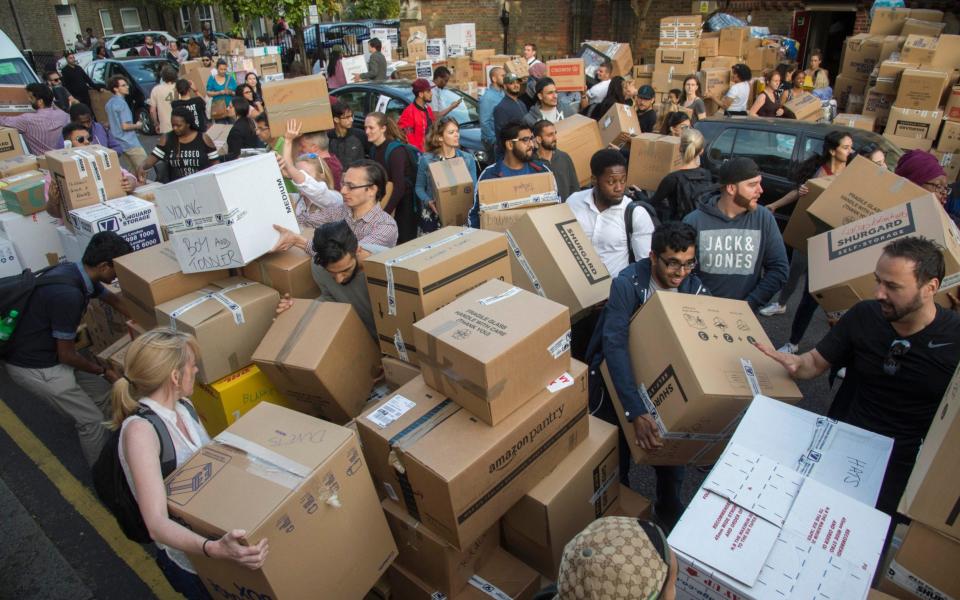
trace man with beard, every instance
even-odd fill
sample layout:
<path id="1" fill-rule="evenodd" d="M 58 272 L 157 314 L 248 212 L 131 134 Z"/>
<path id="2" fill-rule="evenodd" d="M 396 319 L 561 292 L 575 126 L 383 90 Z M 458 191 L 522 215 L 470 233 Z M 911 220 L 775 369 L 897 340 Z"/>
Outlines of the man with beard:
<path id="1" fill-rule="evenodd" d="M 846 312 L 814 349 L 799 355 L 778 352 L 763 344 L 757 348 L 783 365 L 793 379 L 812 379 L 833 368 L 847 367 L 846 375 L 831 408 L 831 415 L 853 425 L 893 438 L 894 444 L 876 507 L 896 519 L 896 508 L 910 476 L 919 449 L 960 359 L 960 315 L 933 302 L 945 274 L 944 255 L 934 242 L 918 237 L 905 237 L 887 244 L 876 266 L 875 300 L 863 300 Z"/>
<path id="2" fill-rule="evenodd" d="M 501 132 L 508 123 L 523 122 L 528 110 L 526 105 L 520 99 L 522 81 L 513 73 L 504 74 L 503 83 L 505 95 L 493 111 L 495 134 L 499 142 Z M 495 151 L 497 160 L 503 159 L 503 144 L 498 144 Z"/>
<path id="3" fill-rule="evenodd" d="M 541 120 L 533 125 L 533 130 L 537 143 L 536 158 L 543 162 L 554 174 L 556 180 L 561 201 L 565 201 L 574 193 L 580 189 L 579 181 L 576 174 L 575 167 L 569 155 L 557 148 L 557 135 L 556 126 L 548 120 Z"/>
<path id="4" fill-rule="evenodd" d="M 79 65 L 75 53 L 68 50 L 65 57 L 67 64 L 61 69 L 62 81 L 63 85 L 78 102 L 91 106 L 89 90 L 95 88 L 95 84 L 87 74 L 83 67 Z"/>
<path id="5" fill-rule="evenodd" d="M 535 146 L 535 137 L 530 127 L 518 121 L 505 124 L 498 134 L 498 147 L 504 156 L 499 160 L 482 171 L 478 179 L 478 183 L 490 179 L 541 173 L 551 173 L 550 169 L 534 158 Z M 469 227 L 479 228 L 480 219 L 479 200 L 479 184 L 474 190 L 474 203 L 469 215 Z"/>
<path id="6" fill-rule="evenodd" d="M 54 96 L 52 91 L 47 85 L 39 83 L 31 83 L 26 86 L 27 97 L 34 112 L 11 116 L 0 116 L 0 125 L 17 129 L 25 137 L 30 154 L 40 156 L 50 150 L 57 148 L 61 138 L 62 129 L 70 120 L 69 115 L 54 105 Z"/>
<path id="7" fill-rule="evenodd" d="M 747 301 L 754 311 L 766 305 L 786 282 L 789 269 L 784 243 L 772 212 L 764 208 L 757 210 L 757 203 L 762 195 L 761 174 L 755 162 L 748 158 L 740 157 L 729 160 L 721 166 L 719 176 L 720 190 L 704 195 L 698 208 L 682 220 L 698 230 L 698 275 L 715 296 Z"/>

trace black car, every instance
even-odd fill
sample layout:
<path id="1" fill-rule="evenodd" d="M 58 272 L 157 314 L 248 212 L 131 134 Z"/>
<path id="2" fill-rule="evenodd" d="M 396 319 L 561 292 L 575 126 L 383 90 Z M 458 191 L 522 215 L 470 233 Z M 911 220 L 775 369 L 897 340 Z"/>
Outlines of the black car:
<path id="1" fill-rule="evenodd" d="M 126 99 L 134 116 L 134 121 L 139 120 L 142 124 L 141 133 L 149 135 L 153 134 L 156 129 L 150 117 L 147 101 L 154 86 L 160 82 L 162 68 L 168 65 L 177 70 L 178 66 L 176 62 L 165 58 L 152 57 L 150 58 L 104 59 L 91 62 L 85 69 L 87 73 L 97 86 L 105 86 L 111 77 L 118 75 L 124 76 L 130 83 L 130 92 Z"/>
<path id="2" fill-rule="evenodd" d="M 323 23 L 312 25 L 304 29 L 304 43 L 307 54 L 313 56 L 318 46 L 322 47 L 327 52 L 338 46 L 344 50 L 346 56 L 359 54 L 363 52 L 363 44 L 370 39 L 370 27 L 366 24 L 359 22 L 338 22 L 334 23 Z"/>
<path id="3" fill-rule="evenodd" d="M 354 115 L 354 126 L 362 130 L 364 126 L 364 119 L 367 114 L 380 110 L 396 122 L 405 108 L 413 101 L 412 80 L 391 80 L 386 82 L 349 84 L 329 92 L 332 96 L 345 102 L 351 108 Z M 460 125 L 460 144 L 462 149 L 473 154 L 481 167 L 487 165 L 493 158 L 486 155 L 481 139 L 478 102 L 472 97 L 462 92 L 448 88 L 455 92 L 464 101 L 448 115 L 457 120 Z"/>
<path id="4" fill-rule="evenodd" d="M 761 169 L 763 192 L 761 203 L 766 204 L 775 201 L 795 187 L 791 177 L 801 162 L 812 155 L 821 153 L 825 136 L 831 131 L 839 130 L 847 133 L 853 138 L 855 150 L 868 142 L 876 143 L 885 153 L 887 164 L 892 170 L 903 151 L 878 134 L 865 130 L 836 125 L 815 123 L 778 118 L 734 117 L 713 117 L 698 121 L 695 127 L 705 137 L 705 147 L 700 163 L 717 178 L 721 164 L 730 158 L 743 156 L 753 159 Z M 792 210 L 792 205 L 777 212 L 778 220 L 786 220 Z"/>

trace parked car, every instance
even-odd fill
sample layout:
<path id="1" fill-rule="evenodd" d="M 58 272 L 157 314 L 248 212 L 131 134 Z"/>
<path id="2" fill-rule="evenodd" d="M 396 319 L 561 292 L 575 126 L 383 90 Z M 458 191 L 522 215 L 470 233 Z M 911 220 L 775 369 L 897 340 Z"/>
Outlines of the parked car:
<path id="1" fill-rule="evenodd" d="M 363 43 L 370 38 L 370 29 L 366 24 L 359 22 L 338 22 L 336 23 L 321 23 L 307 27 L 304 31 L 304 43 L 307 54 L 312 55 L 318 46 L 328 50 L 338 46 L 344 49 L 347 56 L 362 53 L 363 49 Z M 346 40 L 347 36 L 352 36 L 352 41 Z"/>
<path id="2" fill-rule="evenodd" d="M 778 118 L 734 117 L 712 117 L 698 122 L 695 126 L 705 137 L 705 146 L 701 161 L 703 167 L 708 169 L 717 178 L 721 164 L 730 158 L 743 156 L 753 159 L 761 169 L 763 176 L 762 184 L 763 188 L 762 204 L 773 202 L 795 187 L 792 176 L 800 163 L 810 156 L 822 152 L 824 138 L 829 131 L 839 130 L 850 134 L 854 141 L 854 149 L 868 142 L 876 143 L 885 153 L 888 166 L 892 171 L 903 151 L 878 134 L 865 130 L 823 123 L 816 123 Z M 793 204 L 777 212 L 777 220 L 786 221 L 792 211 Z"/>
<path id="3" fill-rule="evenodd" d="M 399 119 L 401 113 L 414 99 L 411 87 L 413 82 L 409 80 L 393 80 L 385 82 L 349 84 L 331 91 L 330 95 L 343 101 L 351 108 L 354 115 L 354 126 L 363 130 L 365 115 L 379 109 L 395 121 Z M 457 120 L 461 127 L 460 134 L 460 144 L 462 149 L 473 154 L 479 165 L 484 166 L 492 162 L 492 157 L 487 157 L 481 138 L 478 102 L 472 97 L 457 90 L 453 90 L 464 101 L 448 115 Z"/>
<path id="4" fill-rule="evenodd" d="M 0 31 L 0 84 L 25 86 L 30 83 L 41 82 L 39 78 L 18 48 L 9 38 L 6 34 Z"/>
<path id="5" fill-rule="evenodd" d="M 176 69 L 178 63 L 164 58 L 146 58 L 108 59 L 94 61 L 86 67 L 86 72 L 97 86 L 105 86 L 108 80 L 115 75 L 124 75 L 130 83 L 130 91 L 127 100 L 135 119 L 142 122 L 141 133 L 151 135 L 155 132 L 155 127 L 150 117 L 149 110 L 146 103 L 154 86 L 160 82 L 161 71 L 163 67 L 169 65 Z"/>
<path id="6" fill-rule="evenodd" d="M 129 49 L 144 45 L 146 36 L 149 35 L 154 37 L 155 42 L 165 46 L 171 41 L 175 39 L 173 35 L 165 31 L 140 31 L 136 32 L 130 32 L 105 36 L 103 40 L 109 55 L 115 57 L 122 57 Z"/>
<path id="7" fill-rule="evenodd" d="M 198 45 L 202 45 L 201 38 L 202 40 L 202 32 L 194 32 L 181 35 L 177 38 L 181 48 L 188 48 L 188 45 L 191 40 L 195 41 Z M 229 35 L 219 32 L 214 32 L 215 38 L 224 40 L 231 39 Z"/>

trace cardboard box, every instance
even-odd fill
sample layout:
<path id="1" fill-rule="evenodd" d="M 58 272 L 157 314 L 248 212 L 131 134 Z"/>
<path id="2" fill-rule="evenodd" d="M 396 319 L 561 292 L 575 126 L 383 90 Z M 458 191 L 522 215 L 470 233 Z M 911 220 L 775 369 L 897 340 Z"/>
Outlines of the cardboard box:
<path id="1" fill-rule="evenodd" d="M 696 72 L 698 65 L 698 50 L 694 49 L 680 48 L 657 48 L 655 55 L 655 64 L 673 66 L 678 70 L 685 71 L 688 73 Z"/>
<path id="2" fill-rule="evenodd" d="M 960 152 L 954 153 L 944 153 L 936 150 L 932 152 L 944 170 L 947 175 L 947 184 L 955 182 L 960 178 Z"/>
<path id="3" fill-rule="evenodd" d="M 708 58 L 701 61 L 701 68 L 705 70 L 710 69 L 725 69 L 729 70 L 732 66 L 741 62 L 738 57 L 720 56 Z"/>
<path id="4" fill-rule="evenodd" d="M 764 45 L 751 48 L 747 51 L 746 60 L 746 64 L 755 72 L 762 72 L 770 69 L 774 69 L 780 61 L 779 48 L 775 46 Z"/>
<path id="5" fill-rule="evenodd" d="M 211 72 L 212 67 L 204 67 L 201 59 L 194 59 L 180 64 L 178 78 L 187 79 L 192 83 L 201 96 L 206 88 L 206 84 Z"/>
<path id="6" fill-rule="evenodd" d="M 71 227 L 80 237 L 89 240 L 94 234 L 104 231 L 111 231 L 123 237 L 131 246 L 135 252 L 158 244 L 162 241 L 156 206 L 152 203 L 132 196 L 127 196 L 72 210 L 67 215 L 67 221 Z"/>
<path id="7" fill-rule="evenodd" d="M 155 193 L 156 189 L 163 186 L 165 184 L 158 182 L 147 182 L 149 183 L 136 187 L 131 194 L 132 195 L 147 201 L 155 202 L 156 198 Z"/>
<path id="8" fill-rule="evenodd" d="M 621 146 L 633 136 L 641 133 L 640 125 L 636 112 L 632 106 L 621 104 L 614 104 L 599 121 L 599 125 L 601 141 L 604 147 L 614 144 Z"/>
<path id="9" fill-rule="evenodd" d="M 858 34 L 847 38 L 842 55 L 841 74 L 853 79 L 867 80 L 879 60 L 884 38 L 869 34 Z"/>
<path id="10" fill-rule="evenodd" d="M 46 203 L 45 187 L 43 178 L 38 171 L 28 171 L 19 175 L 27 175 L 23 179 L 11 182 L 12 177 L 4 179 L 4 185 L 0 190 L 0 197 L 5 204 L 6 210 L 23 215 L 29 215 L 44 210 Z"/>
<path id="11" fill-rule="evenodd" d="M 81 323 L 86 327 L 92 353 L 100 352 L 127 334 L 125 316 L 110 305 L 99 300 L 94 302 L 89 302 Z M 114 283 L 105 286 L 109 292 L 117 295 L 124 304 L 121 290 Z"/>
<path id="12" fill-rule="evenodd" d="M 808 207 L 825 191 L 832 181 L 832 177 L 809 179 L 805 184 L 809 190 L 807 194 L 800 197 L 795 205 L 783 234 L 784 243 L 802 252 L 806 253 L 809 238 L 819 233 L 822 229 L 819 225 L 807 212 Z"/>
<path id="13" fill-rule="evenodd" d="M 933 141 L 936 137 L 941 124 L 942 112 L 938 110 L 931 111 L 903 108 L 895 105 L 891 109 L 883 135 L 893 135 L 899 137 Z"/>
<path id="14" fill-rule="evenodd" d="M 843 109 L 847 109 L 850 94 L 862 96 L 865 91 L 867 81 L 853 78 L 843 74 L 839 74 L 836 79 L 834 86 L 834 96 L 838 102 L 838 106 Z"/>
<path id="15" fill-rule="evenodd" d="M 793 403 L 801 399 L 800 391 L 781 366 L 755 349 L 753 342 L 769 343 L 765 332 L 745 301 L 681 294 L 654 294 L 630 321 L 629 349 L 634 374 L 649 412 L 657 421 L 664 439 L 664 447 L 650 454 L 634 444 L 630 445 L 631 454 L 637 463 L 661 465 L 712 464 L 722 451 L 739 418 L 758 392 Z M 602 370 L 606 385 L 628 439 L 634 439 L 633 426 L 626 418 L 604 362 Z"/>
<path id="16" fill-rule="evenodd" d="M 557 193 L 556 182 L 552 173 L 544 172 L 533 174 L 492 179 L 479 182 L 477 196 L 481 214 L 490 211 L 499 211 L 548 204 L 555 204 L 561 201 Z"/>
<path id="17" fill-rule="evenodd" d="M 916 35 L 931 37 L 938 37 L 943 31 L 946 25 L 944 22 L 937 22 L 937 23 L 910 18 L 907 18 L 899 35 L 903 36 Z"/>
<path id="18" fill-rule="evenodd" d="M 13 243 L 0 236 L 0 277 L 5 277 L 19 275 L 24 269 L 17 256 Z"/>
<path id="19" fill-rule="evenodd" d="M 240 267 L 269 252 L 279 237 L 272 225 L 277 224 L 294 231 L 299 230 L 292 204 L 273 154 L 263 154 L 217 165 L 167 184 L 156 190 L 157 205 L 161 220 L 166 227 L 182 270 L 186 273 Z"/>
<path id="20" fill-rule="evenodd" d="M 909 150 L 917 149 L 928 152 L 933 148 L 933 140 L 906 136 L 900 136 L 893 134 L 884 133 L 883 137 L 893 145 L 905 152 Z"/>
<path id="21" fill-rule="evenodd" d="M 585 69 L 583 58 L 551 59 L 546 62 L 547 72 L 547 77 L 553 79 L 556 85 L 557 91 L 578 92 L 582 91 L 586 89 Z"/>
<path id="22" fill-rule="evenodd" d="M 799 96 L 783 104 L 784 108 L 792 112 L 797 120 L 816 122 L 820 120 L 823 116 L 822 102 L 817 96 L 808 93 Z"/>
<path id="23" fill-rule="evenodd" d="M 541 587 L 540 576 L 532 569 L 506 551 L 498 548 L 493 551 L 491 557 L 477 569 L 477 573 L 469 578 L 467 587 L 453 597 L 453 600 L 491 600 L 489 598 L 523 600 L 532 600 Z M 418 577 L 404 568 L 395 564 L 388 571 L 391 590 L 391 598 L 398 600 L 437 600 L 448 597 L 436 587 Z"/>
<path id="24" fill-rule="evenodd" d="M 53 265 L 64 256 L 64 251 L 56 230 L 60 220 L 49 215 L 44 210 L 30 215 L 25 216 L 10 212 L 0 213 L 0 235 L 13 244 L 17 257 L 22 268 L 29 268 L 35 271 L 51 265 L 49 258 L 53 258 Z"/>
<path id="25" fill-rule="evenodd" d="M 864 105 L 862 112 L 863 116 L 873 117 L 876 123 L 876 127 L 880 128 L 885 126 L 889 113 L 897 94 L 895 93 L 888 93 L 881 91 L 876 88 L 869 88 L 865 94 Z"/>
<path id="26" fill-rule="evenodd" d="M 902 48 L 900 60 L 904 62 L 911 63 L 927 67 L 933 66 L 934 60 L 937 50 L 938 38 L 918 35 L 911 35 L 907 37 Z"/>
<path id="27" fill-rule="evenodd" d="M 25 150 L 21 141 L 19 132 L 15 128 L 5 127 L 0 127 L 0 161 L 4 160 L 25 154 Z"/>
<path id="28" fill-rule="evenodd" d="M 271 136 L 281 137 L 286 130 L 286 122 L 290 119 L 301 120 L 303 133 L 333 129 L 333 121 L 327 85 L 325 78 L 322 74 L 266 83 L 262 86 L 264 103 L 270 106 L 270 116 Z"/>
<path id="29" fill-rule="evenodd" d="M 434 38 L 426 40 L 426 54 L 427 58 L 434 62 L 446 60 L 447 56 L 446 45 L 446 40 L 443 38 Z"/>
<path id="30" fill-rule="evenodd" d="M 947 99 L 945 103 L 944 115 L 946 119 L 954 121 L 960 121 L 960 85 L 954 85 L 947 95 Z"/>
<path id="31" fill-rule="evenodd" d="M 648 520 L 652 520 L 652 510 L 653 506 L 650 500 L 644 497 L 623 484 L 619 484 L 619 490 L 617 502 L 610 508 L 606 516 L 624 516 Z"/>
<path id="32" fill-rule="evenodd" d="M 505 548 L 549 579 L 556 579 L 565 545 L 594 520 L 606 516 L 618 503 L 620 489 L 618 463 L 618 432 L 615 426 L 590 415 L 589 437 L 558 465 L 556 469 L 515 504 L 502 519 L 503 543 Z"/>
<path id="33" fill-rule="evenodd" d="M 658 65 L 654 72 L 651 85 L 658 94 L 666 94 L 672 89 L 682 89 L 683 80 L 691 73 L 681 67 L 670 65 Z"/>
<path id="34" fill-rule="evenodd" d="M 497 425 L 534 395 L 568 370 L 570 358 L 570 313 L 567 307 L 499 280 L 490 280 L 415 323 L 414 339 L 419 349 L 420 368 L 425 382 L 490 425 Z M 522 362 L 522 372 L 515 369 Z"/>
<path id="35" fill-rule="evenodd" d="M 417 364 L 420 349 L 414 346 L 413 324 L 471 289 L 492 278 L 510 281 L 511 277 L 506 238 L 502 234 L 463 228 L 447 227 L 371 256 L 363 263 L 382 353 Z"/>
<path id="36" fill-rule="evenodd" d="M 229 274 L 228 270 L 223 270 L 189 274 L 182 273 L 173 250 L 169 242 L 161 243 L 117 258 L 114 262 L 117 278 L 133 313 L 134 319 L 149 329 L 156 326 L 155 306 L 195 291 L 215 281 L 227 278 Z"/>
<path id="37" fill-rule="evenodd" d="M 0 114 L 7 116 L 12 116 L 27 113 L 35 112 L 30 103 L 30 99 L 23 83 L 16 85 L 0 85 Z"/>
<path id="38" fill-rule="evenodd" d="M 603 148 L 598 125 L 596 121 L 582 115 L 574 115 L 564 119 L 556 124 L 557 134 L 557 148 L 567 153 L 573 161 L 579 184 L 584 187 L 589 184 L 592 176 L 588 165 L 595 152 Z"/>
<path id="39" fill-rule="evenodd" d="M 0 160 L 0 177 L 4 178 L 8 178 L 14 175 L 37 170 L 38 168 L 37 160 L 35 156 L 21 154 Z"/>
<path id="40" fill-rule="evenodd" d="M 402 502 L 409 513 L 458 549 L 464 550 L 493 525 L 521 498 L 557 467 L 588 434 L 586 391 L 586 365 L 572 360 L 567 383 L 559 384 L 542 390 L 495 428 L 480 422 L 468 411 L 427 386 L 420 376 L 398 390 L 396 394 L 368 409 L 357 421 L 366 458 L 375 482 L 392 500 Z"/>
<path id="41" fill-rule="evenodd" d="M 875 268 L 884 246 L 890 241 L 910 235 L 921 235 L 943 246 L 947 276 L 944 285 L 960 278 L 960 239 L 957 239 L 956 228 L 935 198 L 926 191 L 920 197 L 826 232 L 810 239 L 808 246 L 810 270 L 809 275 L 809 291 L 827 312 L 847 310 L 861 300 L 874 298 Z M 817 201 L 823 201 L 842 185 L 840 176 Z M 878 186 L 878 196 L 883 188 Z"/>
<path id="42" fill-rule="evenodd" d="M 429 164 L 428 170 L 433 182 L 434 200 L 442 227 L 451 225 L 460 226 L 467 224 L 468 215 L 473 205 L 474 197 L 474 178 L 476 174 L 471 174 L 463 158 L 456 157 L 452 159 L 436 161 Z"/>
<path id="43" fill-rule="evenodd" d="M 239 277 L 232 277 L 214 282 L 201 289 L 160 304 L 155 309 L 158 324 L 193 334 L 199 344 L 201 361 L 198 377 L 199 381 L 208 383 L 217 380 L 250 364 L 255 349 L 272 324 L 280 294 L 271 288 Z"/>
<path id="44" fill-rule="evenodd" d="M 400 504 L 387 499 L 381 503 L 399 552 L 394 565 L 401 567 L 447 597 L 460 597 L 459 593 L 465 589 L 480 566 L 490 559 L 492 555 L 499 552 L 500 529 L 497 524 L 485 532 L 463 551 L 458 550 L 408 514 Z"/>
<path id="45" fill-rule="evenodd" d="M 330 421 L 342 424 L 359 415 L 380 373 L 380 353 L 351 305 L 333 302 L 295 300 L 292 307 L 278 316 L 263 336 L 252 356 L 252 360 L 269 378 L 284 396 L 300 403 L 312 405 L 314 414 Z"/>
<path id="46" fill-rule="evenodd" d="M 586 236 L 569 207 L 563 204 L 525 212 L 508 230 L 507 237 L 511 252 L 511 266 L 514 285 L 543 296 L 568 307 L 574 320 L 582 314 L 608 298 L 612 279 L 590 240 Z"/>
<path id="47" fill-rule="evenodd" d="M 710 33 L 703 33 L 699 40 L 698 53 L 701 58 L 705 58 L 714 57 L 719 55 L 719 43 L 720 39 L 719 32 L 712 32 Z"/>
<path id="48" fill-rule="evenodd" d="M 246 50 L 244 40 L 240 39 L 221 39 L 217 39 L 217 48 L 218 54 L 222 56 L 231 55 L 244 55 Z"/>
<path id="49" fill-rule="evenodd" d="M 949 78 L 947 72 L 932 70 L 919 70 L 909 69 L 902 72 L 898 93 L 895 102 L 896 106 L 909 109 L 936 111 L 942 104 L 943 95 L 948 86 Z"/>
<path id="50" fill-rule="evenodd" d="M 833 122 L 834 125 L 839 125 L 873 132 L 875 124 L 875 118 L 856 114 L 841 113 L 836 115 Z"/>
<path id="51" fill-rule="evenodd" d="M 627 184 L 634 185 L 652 193 L 657 189 L 661 180 L 669 173 L 679 168 L 682 164 L 682 158 L 679 152 L 680 137 L 662 135 L 651 133 L 643 133 L 631 139 Z"/>
<path id="52" fill-rule="evenodd" d="M 748 27 L 728 27 L 720 30 L 718 55 L 722 56 L 735 57 L 743 57 L 746 53 L 748 49 L 748 42 L 750 38 L 750 31 Z"/>
<path id="53" fill-rule="evenodd" d="M 507 74 L 513 74 L 522 79 L 523 79 L 529 76 L 529 68 L 525 58 L 517 56 L 515 56 L 504 62 L 503 66 Z"/>
<path id="54" fill-rule="evenodd" d="M 611 76 L 620 76 L 625 77 L 631 74 L 634 63 L 631 49 L 628 43 L 604 41 L 587 41 L 586 43 L 610 59 L 613 67 Z"/>
<path id="55" fill-rule="evenodd" d="M 47 166 L 51 174 L 53 182 L 59 186 L 62 200 L 62 214 L 66 214 L 71 210 L 88 206 L 123 196 L 121 166 L 115 151 L 101 146 L 88 146 L 81 148 L 51 150 L 46 153 Z"/>
<path id="56" fill-rule="evenodd" d="M 944 121 L 936 146 L 938 152 L 945 153 L 960 153 L 960 122 L 950 121 Z"/>
<path id="57" fill-rule="evenodd" d="M 456 24 L 447 24 L 445 27 L 445 37 L 448 49 L 448 54 L 453 55 L 457 55 L 456 51 L 450 53 L 450 49 L 458 49 L 460 53 L 464 54 L 471 50 L 477 48 L 477 39 L 475 23 L 458 23 Z"/>
<path id="58" fill-rule="evenodd" d="M 321 292 L 313 278 L 311 257 L 298 248 L 292 248 L 286 251 L 269 253 L 255 260 L 242 268 L 241 272 L 242 276 L 276 289 L 281 295 L 288 294 L 293 298 L 312 299 L 319 297 Z M 307 239 L 312 240 L 312 229 Z"/>
<path id="59" fill-rule="evenodd" d="M 704 68 L 698 75 L 705 96 L 723 96 L 729 90 L 731 73 L 729 68 L 710 69 Z"/>
<path id="60" fill-rule="evenodd" d="M 266 402 L 293 409 L 297 408 L 282 395 L 264 373 L 255 365 L 248 365 L 212 383 L 197 383 L 191 399 L 203 424 L 209 435 L 216 436 L 259 403 Z"/>
<path id="61" fill-rule="evenodd" d="M 910 526 L 900 546 L 885 572 L 882 586 L 899 598 L 960 598 L 960 579 L 956 571 L 956 565 L 960 563 L 960 541 L 949 537 L 918 522 L 914 521 Z"/>
<path id="62" fill-rule="evenodd" d="M 884 37 L 879 58 L 879 62 L 887 61 L 893 57 L 894 53 L 899 54 L 902 49 L 903 45 L 906 40 L 906 36 L 889 35 Z"/>
<path id="63" fill-rule="evenodd" d="M 268 537 L 271 556 L 261 569 L 250 570 L 235 562 L 208 558 L 200 554 L 189 556 L 201 579 L 213 597 L 236 593 L 255 598 L 361 598 L 375 583 L 396 556 L 396 549 L 365 464 L 355 432 L 269 403 L 260 403 L 175 471 L 166 481 L 169 514 L 198 533 L 215 540 L 234 528 L 245 529 L 251 544 Z M 362 524 L 363 535 L 357 535 L 358 524 Z M 235 502 L 239 492 L 244 502 Z"/>
<path id="64" fill-rule="evenodd" d="M 858 156 L 842 171 L 835 178 L 832 184 L 806 210 L 815 220 L 819 221 L 823 230 L 845 225 L 908 201 L 932 195 L 930 193 L 883 167 L 876 165 L 864 157 Z M 869 189 L 865 189 L 863 184 L 868 181 L 872 183 Z"/>
<path id="65" fill-rule="evenodd" d="M 886 60 L 880 63 L 877 69 L 876 88 L 887 93 L 897 94 L 902 74 L 906 71 L 916 70 L 918 65 L 898 61 Z"/>
<path id="66" fill-rule="evenodd" d="M 387 356 L 381 357 L 385 383 L 394 391 L 419 375 L 420 371 L 418 367 L 395 358 Z"/>
<path id="67" fill-rule="evenodd" d="M 507 210 L 488 210 L 480 213 L 480 228 L 487 231 L 505 233 L 525 216 L 526 213 L 543 209 L 553 204 L 538 205 Z"/>
<path id="68" fill-rule="evenodd" d="M 878 7 L 873 10 L 873 15 L 870 24 L 869 33 L 877 35 L 899 35 L 907 19 L 910 18 L 911 9 L 900 7 L 886 8 L 888 7 Z"/>

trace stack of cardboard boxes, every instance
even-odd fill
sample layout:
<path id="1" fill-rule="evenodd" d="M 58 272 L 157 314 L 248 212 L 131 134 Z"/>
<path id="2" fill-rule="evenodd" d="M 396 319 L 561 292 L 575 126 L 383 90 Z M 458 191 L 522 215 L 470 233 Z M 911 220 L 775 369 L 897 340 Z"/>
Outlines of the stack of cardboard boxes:
<path id="1" fill-rule="evenodd" d="M 666 94 L 671 89 L 682 89 L 683 80 L 688 76 L 697 72 L 700 59 L 702 19 L 701 15 L 666 16 L 660 21 L 660 47 L 656 50 L 655 67 L 651 85 L 658 94 Z M 712 52 L 708 49 L 709 56 L 717 56 L 718 52 Z M 708 47 L 712 47 L 710 41 L 705 40 Z M 707 38 L 718 43 L 718 38 Z"/>

